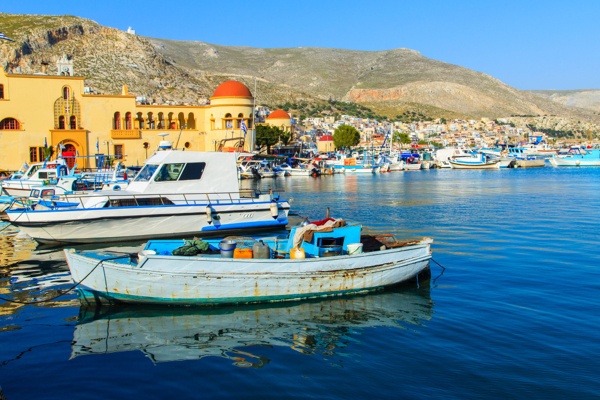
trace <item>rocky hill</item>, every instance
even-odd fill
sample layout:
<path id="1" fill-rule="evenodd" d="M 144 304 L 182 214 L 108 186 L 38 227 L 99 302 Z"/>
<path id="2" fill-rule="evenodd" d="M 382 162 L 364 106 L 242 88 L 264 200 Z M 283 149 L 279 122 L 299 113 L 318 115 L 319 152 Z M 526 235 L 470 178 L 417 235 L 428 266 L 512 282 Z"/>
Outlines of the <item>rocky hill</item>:
<path id="1" fill-rule="evenodd" d="M 64 53 L 73 60 L 76 75 L 86 76 L 86 84 L 94 90 L 107 94 L 119 94 L 123 84 L 127 84 L 130 93 L 153 98 L 157 101 L 194 102 L 201 98 L 209 97 L 220 83 L 228 79 L 236 79 L 244 81 L 251 89 L 254 84 L 253 78 L 231 74 L 221 74 L 212 76 L 202 71 L 188 69 L 178 65 L 176 61 L 158 52 L 152 44 L 144 38 L 112 28 L 104 27 L 90 20 L 71 16 L 55 16 L 13 15 L 0 13 L 0 31 L 17 42 L 13 43 L 4 41 L 0 42 L 0 64 L 7 71 L 13 73 L 39 73 L 42 69 L 42 63 L 49 63 L 47 72 L 52 75 L 57 73 L 55 63 Z M 262 95 L 257 100 L 265 102 L 315 100 L 310 96 L 302 95 L 291 89 L 263 80 L 257 80 L 259 91 Z"/>
<path id="2" fill-rule="evenodd" d="M 533 94 L 559 103 L 568 106 L 583 108 L 590 110 L 596 113 L 600 113 L 600 89 L 584 89 L 582 90 L 535 90 L 527 91 Z"/>
<path id="3" fill-rule="evenodd" d="M 568 119 L 600 123 L 600 117 L 589 110 L 566 106 L 539 96 L 513 88 L 486 74 L 424 57 L 416 51 L 405 48 L 373 52 L 318 48 L 296 48 L 268 49 L 215 45 L 202 42 L 178 41 L 142 37 L 99 25 L 91 20 L 69 16 L 10 15 L 0 13 L 0 31 L 17 41 L 0 43 L 0 63 L 9 72 L 40 73 L 42 62 L 49 63 L 49 74 L 55 73 L 54 62 L 64 53 L 74 60 L 76 74 L 86 76 L 86 84 L 103 93 L 119 93 L 122 85 L 127 84 L 130 92 L 162 101 L 193 102 L 200 98 L 210 96 L 218 84 L 227 79 L 239 79 L 253 90 L 255 75 L 258 87 L 257 102 L 272 105 L 288 102 L 322 102 L 329 99 L 351 101 L 365 104 L 376 112 L 392 117 L 409 109 L 438 116 L 489 117 L 494 118 L 515 115 L 556 115 Z"/>

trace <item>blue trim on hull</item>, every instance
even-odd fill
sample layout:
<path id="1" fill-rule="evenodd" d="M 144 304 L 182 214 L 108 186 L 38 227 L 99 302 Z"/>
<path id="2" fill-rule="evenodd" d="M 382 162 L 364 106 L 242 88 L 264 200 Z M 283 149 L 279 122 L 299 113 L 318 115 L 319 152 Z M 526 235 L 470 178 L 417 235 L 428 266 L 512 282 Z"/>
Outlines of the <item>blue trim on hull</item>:
<path id="1" fill-rule="evenodd" d="M 233 297 L 216 299 L 208 298 L 186 299 L 176 299 L 152 297 L 147 297 L 95 291 L 90 289 L 83 289 L 83 285 L 76 291 L 82 303 L 130 303 L 153 304 L 182 305 L 200 305 L 204 306 L 249 304 L 256 303 L 267 303 L 299 300 L 356 294 L 380 290 L 384 289 L 387 286 L 378 286 L 362 289 L 355 289 L 331 292 L 324 292 L 305 294 L 293 294 L 282 296 Z"/>
<path id="2" fill-rule="evenodd" d="M 280 226 L 284 226 L 288 224 L 288 218 L 271 221 L 262 221 L 256 222 L 240 223 L 220 225 L 212 225 L 202 228 L 202 231 L 213 231 L 227 229 L 233 229 L 254 228 L 263 227 Z"/>

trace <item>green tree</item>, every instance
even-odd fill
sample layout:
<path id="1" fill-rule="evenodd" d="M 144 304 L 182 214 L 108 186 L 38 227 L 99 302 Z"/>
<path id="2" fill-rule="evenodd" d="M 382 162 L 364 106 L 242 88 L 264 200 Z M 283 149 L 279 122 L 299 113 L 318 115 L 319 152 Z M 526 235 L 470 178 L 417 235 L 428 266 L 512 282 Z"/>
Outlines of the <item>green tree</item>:
<path id="1" fill-rule="evenodd" d="M 360 143 L 360 134 L 357 129 L 352 126 L 348 125 L 340 125 L 335 131 L 333 136 L 334 146 L 339 149 L 340 148 L 346 148 L 355 146 Z"/>
<path id="2" fill-rule="evenodd" d="M 403 144 L 409 144 L 412 142 L 408 134 L 401 132 L 396 132 L 394 135 L 394 141 L 399 142 Z"/>
<path id="3" fill-rule="evenodd" d="M 271 146 L 277 144 L 280 140 L 284 144 L 288 144 L 291 138 L 291 134 L 280 129 L 280 128 L 268 125 L 256 125 L 256 144 L 262 147 L 267 147 L 267 152 L 270 153 L 271 151 Z"/>
<path id="4" fill-rule="evenodd" d="M 43 150 L 43 155 L 44 159 L 46 159 L 50 158 L 54 155 L 55 149 L 54 151 L 54 147 L 44 147 Z"/>

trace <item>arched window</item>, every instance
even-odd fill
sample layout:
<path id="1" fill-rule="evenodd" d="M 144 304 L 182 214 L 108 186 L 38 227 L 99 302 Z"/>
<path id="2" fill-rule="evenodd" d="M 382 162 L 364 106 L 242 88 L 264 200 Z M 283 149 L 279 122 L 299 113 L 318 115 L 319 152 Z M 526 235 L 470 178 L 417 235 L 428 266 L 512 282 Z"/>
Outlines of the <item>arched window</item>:
<path id="1" fill-rule="evenodd" d="M 176 129 L 175 123 L 173 120 L 173 114 L 172 112 L 168 114 L 167 119 L 166 129 Z"/>
<path id="2" fill-rule="evenodd" d="M 0 99 L 4 99 L 4 85 L 0 84 Z"/>
<path id="3" fill-rule="evenodd" d="M 164 117 L 162 112 L 159 112 L 158 115 L 158 124 L 157 129 L 164 129 Z"/>
<path id="4" fill-rule="evenodd" d="M 152 112 L 148 112 L 147 117 L 147 128 L 150 129 L 155 129 L 155 122 L 153 118 L 153 114 Z"/>
<path id="5" fill-rule="evenodd" d="M 69 87 L 65 86 L 63 89 L 63 99 L 68 100 L 70 99 L 70 91 Z"/>
<path id="6" fill-rule="evenodd" d="M 239 113 L 238 116 L 237 120 L 236 121 L 236 128 L 239 129 L 241 128 L 241 122 L 243 118 L 243 113 Z"/>
<path id="7" fill-rule="evenodd" d="M 196 129 L 196 123 L 193 112 L 188 114 L 187 123 L 187 128 L 190 129 Z"/>
<path id="8" fill-rule="evenodd" d="M 187 129 L 186 124 L 185 118 L 183 113 L 179 113 L 178 115 L 179 127 L 181 129 Z"/>
<path id="9" fill-rule="evenodd" d="M 77 124 L 76 117 L 71 115 L 69 125 L 71 130 L 76 130 L 77 128 Z"/>
<path id="10" fill-rule="evenodd" d="M 140 112 L 137 113 L 137 117 L 136 119 L 138 123 L 137 124 L 138 128 L 141 129 L 146 129 L 145 124 L 143 117 L 143 114 Z"/>
<path id="11" fill-rule="evenodd" d="M 233 127 L 232 115 L 229 113 L 227 113 L 224 118 L 223 123 L 224 124 L 223 129 L 232 129 Z"/>
<path id="12" fill-rule="evenodd" d="M 121 130 L 121 121 L 120 112 L 115 112 L 114 116 L 114 120 L 113 129 L 117 130 Z"/>
<path id="13" fill-rule="evenodd" d="M 60 116 L 59 119 L 59 124 L 58 129 L 65 129 L 65 118 L 64 116 Z"/>
<path id="14" fill-rule="evenodd" d="M 125 118 L 125 130 L 131 130 L 132 128 L 132 117 L 130 112 L 127 112 Z"/>
<path id="15" fill-rule="evenodd" d="M 6 118 L 1 121 L 0 122 L 0 130 L 20 130 L 20 125 L 19 121 L 13 118 Z"/>

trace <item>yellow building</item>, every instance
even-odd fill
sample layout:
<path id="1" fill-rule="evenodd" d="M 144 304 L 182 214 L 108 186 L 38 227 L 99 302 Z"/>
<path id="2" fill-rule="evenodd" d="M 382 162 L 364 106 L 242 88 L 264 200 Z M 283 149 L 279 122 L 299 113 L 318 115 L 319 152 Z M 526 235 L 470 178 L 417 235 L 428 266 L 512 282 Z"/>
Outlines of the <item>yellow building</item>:
<path id="1" fill-rule="evenodd" d="M 291 116 L 285 111 L 280 109 L 272 112 L 269 115 L 265 120 L 265 123 L 279 128 L 285 132 L 289 132 L 294 133 L 293 129 L 293 125 L 291 121 Z"/>
<path id="2" fill-rule="evenodd" d="M 243 137 L 242 124 L 247 126 L 245 150 L 254 149 L 255 135 L 253 128 L 253 96 L 245 85 L 236 81 L 226 81 L 216 89 L 208 105 L 187 106 L 149 105 L 136 104 L 136 96 L 129 95 L 124 85 L 122 95 L 97 95 L 84 93 L 84 77 L 76 77 L 65 74 L 59 76 L 10 74 L 0 72 L 0 168 L 15 170 L 27 163 L 43 161 L 42 150 L 46 142 L 49 146 L 63 145 L 67 154 L 86 156 L 98 154 L 108 154 L 124 160 L 126 165 L 141 165 L 146 158 L 152 154 L 162 139 L 158 134 L 165 132 L 170 134 L 167 138 L 180 148 L 197 151 L 216 151 L 221 140 L 226 138 Z M 95 167 L 93 158 L 77 161 L 79 167 Z M 230 139 L 225 146 L 231 148 L 239 141 Z"/>
<path id="3" fill-rule="evenodd" d="M 317 146 L 318 153 L 319 152 L 331 152 L 335 150 L 335 147 L 333 141 L 333 136 L 329 135 L 325 135 L 318 139 Z"/>

